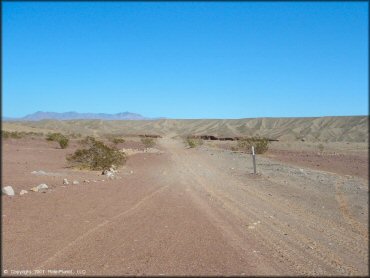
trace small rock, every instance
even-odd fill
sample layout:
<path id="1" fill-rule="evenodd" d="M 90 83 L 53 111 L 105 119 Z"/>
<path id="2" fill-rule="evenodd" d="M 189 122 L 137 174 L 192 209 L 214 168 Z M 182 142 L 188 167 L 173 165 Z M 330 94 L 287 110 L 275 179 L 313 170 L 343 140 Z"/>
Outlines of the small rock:
<path id="1" fill-rule="evenodd" d="M 113 173 L 117 173 L 118 171 L 114 168 L 112 167 L 108 170 Z"/>
<path id="2" fill-rule="evenodd" d="M 13 190 L 12 186 L 6 186 L 2 188 L 2 193 L 9 196 L 13 196 L 15 195 L 14 188 Z"/>
<path id="3" fill-rule="evenodd" d="M 107 176 L 109 179 L 113 179 L 114 177 L 114 172 L 118 172 L 117 171 L 111 172 L 113 171 L 104 170 L 102 174 Z"/>
<path id="4" fill-rule="evenodd" d="M 74 185 L 80 184 L 79 183 L 79 182 L 75 180 L 71 183 Z"/>
<path id="5" fill-rule="evenodd" d="M 64 184 L 68 185 L 69 183 L 69 182 L 66 178 L 64 179 L 63 180 L 63 184 Z"/>
<path id="6" fill-rule="evenodd" d="M 131 169 L 130 174 L 133 174 L 135 172 L 132 170 Z"/>
<path id="7" fill-rule="evenodd" d="M 20 193 L 20 195 L 23 195 L 28 193 L 28 191 L 26 190 L 21 190 Z"/>
<path id="8" fill-rule="evenodd" d="M 31 191 L 38 192 L 45 191 L 45 189 L 48 189 L 48 186 L 45 184 L 41 184 L 37 186 L 30 189 Z"/>
<path id="9" fill-rule="evenodd" d="M 89 183 L 91 181 L 87 180 L 82 181 L 85 183 Z"/>
<path id="10" fill-rule="evenodd" d="M 48 174 L 44 171 L 40 170 L 38 171 L 32 171 L 31 174 L 40 175 L 44 175 Z"/>

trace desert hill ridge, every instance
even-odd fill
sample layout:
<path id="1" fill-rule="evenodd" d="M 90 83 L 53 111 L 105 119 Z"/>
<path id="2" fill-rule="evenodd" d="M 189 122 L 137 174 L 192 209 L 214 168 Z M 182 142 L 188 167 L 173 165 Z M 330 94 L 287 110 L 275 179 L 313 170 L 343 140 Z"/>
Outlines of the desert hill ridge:
<path id="1" fill-rule="evenodd" d="M 368 116 L 331 116 L 327 117 L 320 117 L 258 118 L 236 119 L 172 119 L 123 121 L 87 120 L 75 120 L 59 121 L 53 120 L 31 121 L 3 122 L 3 130 L 14 131 L 21 131 L 50 132 L 79 133 L 83 135 L 102 135 L 107 134 L 128 135 L 149 134 L 179 136 L 194 135 L 211 135 L 221 137 L 250 136 L 258 135 L 282 141 L 295 141 L 299 140 L 331 142 L 368 142 Z"/>

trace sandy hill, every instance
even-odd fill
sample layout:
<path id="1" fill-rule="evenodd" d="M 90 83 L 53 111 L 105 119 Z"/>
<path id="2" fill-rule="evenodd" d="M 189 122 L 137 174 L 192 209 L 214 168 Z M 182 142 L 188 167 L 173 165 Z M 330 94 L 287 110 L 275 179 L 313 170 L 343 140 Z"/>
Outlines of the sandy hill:
<path id="1" fill-rule="evenodd" d="M 337 116 L 333 117 L 316 117 L 294 118 L 259 118 L 237 119 L 203 119 L 181 120 L 165 119 L 159 120 L 115 121 L 93 120 L 79 120 L 61 121 L 53 120 L 13 122 L 3 122 L 3 130 L 14 131 L 20 131 L 51 132 L 57 131 L 67 133 L 79 133 L 83 135 L 93 135 L 114 134 L 127 135 L 150 134 L 178 136 L 191 135 L 210 135 L 223 137 L 246 136 L 258 135 L 283 141 L 292 141 L 304 139 L 308 141 L 323 141 L 334 142 L 338 141 L 351 142 L 368 142 L 368 116 Z"/>

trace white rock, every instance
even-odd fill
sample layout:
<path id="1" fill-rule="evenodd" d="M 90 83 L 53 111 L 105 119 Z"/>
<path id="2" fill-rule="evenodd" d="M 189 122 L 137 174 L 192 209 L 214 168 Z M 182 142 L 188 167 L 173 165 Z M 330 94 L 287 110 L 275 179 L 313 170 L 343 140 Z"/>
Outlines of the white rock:
<path id="1" fill-rule="evenodd" d="M 45 184 L 39 184 L 39 185 L 30 189 L 30 190 L 35 192 L 39 192 L 45 189 L 48 189 L 48 186 Z"/>
<path id="2" fill-rule="evenodd" d="M 48 189 L 48 186 L 45 184 L 41 184 L 37 186 L 39 187 L 37 188 L 42 189 Z"/>
<path id="3" fill-rule="evenodd" d="M 48 174 L 44 171 L 40 170 L 38 171 L 34 171 L 30 172 L 33 174 L 40 175 L 46 175 Z"/>
<path id="4" fill-rule="evenodd" d="M 85 183 L 89 183 L 91 181 L 87 180 L 82 181 Z"/>
<path id="5" fill-rule="evenodd" d="M 117 173 L 117 170 L 116 170 L 112 167 L 108 170 L 113 173 Z"/>
<path id="6" fill-rule="evenodd" d="M 21 190 L 20 193 L 20 195 L 23 195 L 28 193 L 28 191 L 26 190 Z"/>
<path id="7" fill-rule="evenodd" d="M 71 183 L 74 185 L 80 184 L 79 183 L 79 182 L 75 180 Z"/>
<path id="8" fill-rule="evenodd" d="M 63 180 L 63 184 L 64 184 L 68 185 L 69 183 L 69 182 L 66 178 L 64 179 Z"/>
<path id="9" fill-rule="evenodd" d="M 135 172 L 132 170 L 131 169 L 130 174 L 133 174 Z"/>
<path id="10" fill-rule="evenodd" d="M 2 193 L 9 196 L 13 196 L 15 195 L 14 188 L 13 190 L 12 186 L 6 186 L 2 188 Z"/>

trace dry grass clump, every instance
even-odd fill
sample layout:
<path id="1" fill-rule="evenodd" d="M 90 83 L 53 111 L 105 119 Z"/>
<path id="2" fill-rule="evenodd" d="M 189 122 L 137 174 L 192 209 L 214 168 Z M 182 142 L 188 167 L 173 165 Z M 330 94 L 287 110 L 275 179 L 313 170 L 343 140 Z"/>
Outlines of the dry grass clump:
<path id="1" fill-rule="evenodd" d="M 146 137 L 142 138 L 141 137 L 141 142 L 143 143 L 146 148 L 150 148 L 155 146 L 156 142 L 155 142 L 154 138 Z"/>
<path id="2" fill-rule="evenodd" d="M 67 160 L 71 166 L 78 167 L 81 169 L 100 170 L 107 170 L 113 165 L 119 166 L 123 165 L 126 161 L 126 157 L 125 153 L 121 152 L 115 147 L 110 147 L 106 145 L 102 142 L 95 139 L 94 137 L 89 136 L 80 142 L 86 148 L 76 150 L 74 153 L 67 156 Z"/>
<path id="3" fill-rule="evenodd" d="M 198 146 L 203 145 L 203 143 L 204 143 L 202 139 L 198 138 L 186 138 L 186 143 L 190 148 L 194 148 Z"/>
<path id="4" fill-rule="evenodd" d="M 126 141 L 124 139 L 119 137 L 114 137 L 116 138 L 111 138 L 110 141 L 115 144 L 116 144 L 116 145 L 120 143 L 124 143 Z"/>
<path id="5" fill-rule="evenodd" d="M 67 137 L 60 133 L 52 133 L 47 135 L 46 140 L 50 141 L 54 141 L 58 142 L 61 148 L 64 149 L 68 146 L 69 142 L 69 139 Z"/>
<path id="6" fill-rule="evenodd" d="M 251 147 L 254 146 L 255 151 L 257 154 L 261 154 L 265 153 L 268 149 L 269 141 L 268 139 L 263 137 L 255 136 L 256 137 L 245 138 L 238 141 L 237 146 L 234 150 L 236 149 L 239 150 L 246 152 L 251 152 Z"/>

